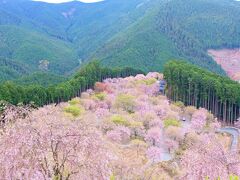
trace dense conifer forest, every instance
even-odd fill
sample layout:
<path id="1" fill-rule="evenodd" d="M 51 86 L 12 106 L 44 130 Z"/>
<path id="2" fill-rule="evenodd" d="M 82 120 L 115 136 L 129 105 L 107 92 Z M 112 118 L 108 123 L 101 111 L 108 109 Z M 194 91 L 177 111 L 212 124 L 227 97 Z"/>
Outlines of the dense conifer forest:
<path id="1" fill-rule="evenodd" d="M 227 123 L 233 123 L 239 117 L 240 113 L 240 84 L 227 78 L 210 72 L 184 62 L 178 61 L 172 61 L 165 66 L 164 75 L 167 82 L 167 95 L 171 100 L 176 101 L 181 101 L 185 104 L 195 106 L 198 108 L 205 108 L 214 114 L 217 118 L 222 120 Z"/>

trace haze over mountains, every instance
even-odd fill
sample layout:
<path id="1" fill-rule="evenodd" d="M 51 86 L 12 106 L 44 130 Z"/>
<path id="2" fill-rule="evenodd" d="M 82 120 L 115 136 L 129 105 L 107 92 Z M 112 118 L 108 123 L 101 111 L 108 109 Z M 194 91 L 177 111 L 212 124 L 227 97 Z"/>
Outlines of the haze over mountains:
<path id="1" fill-rule="evenodd" d="M 0 0 L 0 81 L 15 79 L 21 76 L 38 72 L 42 77 L 42 73 L 54 75 L 57 77 L 52 81 L 58 81 L 59 75 L 69 75 L 83 63 L 95 59 L 99 59 L 104 65 L 118 67 L 130 66 L 147 71 L 161 71 L 166 62 L 173 59 L 183 59 L 220 74 L 226 74 L 221 68 L 207 53 L 207 49 L 235 48 L 239 47 L 240 41 L 240 3 L 232 0 L 174 0 L 170 1 L 164 0 L 108 0 L 96 3 L 90 3 L 72 2 L 60 4 L 52 4 L 22 0 Z M 30 82 L 35 80 L 36 74 L 26 78 L 30 78 Z"/>

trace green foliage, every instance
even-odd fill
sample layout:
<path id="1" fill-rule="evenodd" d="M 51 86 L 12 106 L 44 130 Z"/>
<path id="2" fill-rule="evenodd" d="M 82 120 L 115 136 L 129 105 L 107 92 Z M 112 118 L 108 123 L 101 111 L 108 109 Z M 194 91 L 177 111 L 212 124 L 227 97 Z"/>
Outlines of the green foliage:
<path id="1" fill-rule="evenodd" d="M 86 65 L 80 69 L 78 73 L 76 73 L 73 77 L 66 81 L 64 81 L 58 84 L 45 87 L 40 85 L 21 85 L 11 82 L 7 82 L 0 84 L 0 100 L 4 100 L 12 104 L 17 105 L 18 103 L 29 104 L 30 102 L 34 102 L 36 106 L 40 106 L 51 103 L 56 103 L 65 102 L 75 97 L 80 95 L 81 93 L 89 88 L 92 88 L 97 81 L 101 81 L 106 78 L 111 77 L 124 77 L 138 74 L 143 72 L 141 71 L 130 68 L 118 69 L 113 69 L 105 68 L 101 67 L 97 60 Z M 101 95 L 100 98 L 104 98 Z"/>
<path id="2" fill-rule="evenodd" d="M 240 84 L 226 77 L 221 76 L 199 68 L 193 65 L 184 62 L 178 61 L 173 61 L 168 63 L 165 67 L 164 73 L 164 77 L 167 82 L 167 89 L 168 87 L 167 95 L 171 100 L 176 101 L 181 101 L 186 105 L 205 108 L 212 112 L 218 119 L 222 119 L 230 123 L 234 123 L 234 121 L 239 117 L 240 113 Z"/>
<path id="3" fill-rule="evenodd" d="M 80 104 L 80 99 L 76 98 L 75 98 L 70 101 L 69 102 L 70 105 L 75 105 Z"/>
<path id="4" fill-rule="evenodd" d="M 116 179 L 113 173 L 110 177 L 110 180 L 115 180 Z"/>
<path id="5" fill-rule="evenodd" d="M 69 113 L 75 117 L 77 117 L 81 115 L 83 111 L 84 110 L 79 107 L 80 106 L 70 105 L 72 106 L 65 107 L 64 110 L 66 113 Z"/>
<path id="6" fill-rule="evenodd" d="M 8 103 L 4 101 L 0 101 L 0 112 L 1 114 L 2 110 L 3 112 L 6 107 Z"/>
<path id="7" fill-rule="evenodd" d="M 54 85 L 58 84 L 67 80 L 67 78 L 59 75 L 56 75 L 52 73 L 49 73 L 37 72 L 30 75 L 23 76 L 14 80 L 15 83 L 21 85 L 25 85 L 23 86 L 35 84 L 40 85 L 47 87 L 47 86 Z"/>
<path id="8" fill-rule="evenodd" d="M 111 117 L 111 121 L 117 125 L 129 126 L 130 124 L 127 119 L 126 119 L 122 116 L 118 115 L 114 115 Z"/>
<path id="9" fill-rule="evenodd" d="M 229 180 L 239 180 L 240 178 L 238 176 L 234 175 L 230 175 Z"/>
<path id="10" fill-rule="evenodd" d="M 157 80 L 154 78 L 150 78 L 145 80 L 146 85 L 151 85 L 155 83 L 156 83 Z"/>
<path id="11" fill-rule="evenodd" d="M 49 61 L 49 71 L 60 74 L 71 71 L 75 67 L 79 65 L 77 59 L 78 59 L 76 51 L 72 48 L 70 44 L 60 40 L 49 37 L 47 34 L 36 32 L 31 29 L 26 29 L 19 26 L 11 25 L 2 25 L 0 28 L 0 32 L 2 35 L 0 42 L 0 47 L 5 47 L 0 49 L 0 55 L 6 58 L 10 58 L 14 61 L 23 64 L 23 68 L 25 66 L 29 67 L 31 73 L 40 69 L 38 67 L 41 60 L 45 60 L 45 59 Z M 15 67 L 7 67 L 11 70 Z"/>
<path id="12" fill-rule="evenodd" d="M 139 68 L 145 71 L 163 71 L 164 64 L 173 59 L 186 59 L 187 61 L 223 75 L 224 73 L 220 66 L 215 63 L 212 58 L 208 56 L 207 49 L 212 48 L 234 48 L 239 46 L 240 42 L 239 37 L 240 35 L 238 18 L 240 14 L 238 2 L 234 1 L 218 0 L 209 1 L 201 0 L 189 0 L 186 4 L 186 0 L 171 0 L 173 1 L 159 0 L 150 1 L 148 0 L 115 0 L 93 5 L 72 2 L 76 12 L 70 22 L 68 17 L 61 16 L 62 12 L 68 9 L 69 5 L 65 3 L 57 6 L 47 5 L 43 3 L 30 1 L 26 2 L 19 1 L 6 3 L 2 3 L 0 9 L 0 19 L 1 23 L 0 32 L 0 56 L 4 57 L 15 64 L 10 63 L 0 64 L 0 81 L 15 79 L 20 76 L 30 74 L 39 70 L 39 61 L 44 60 L 50 61 L 48 72 L 58 74 L 70 74 L 80 66 L 83 60 L 86 61 L 96 57 L 100 59 L 102 63 L 108 67 L 128 67 Z M 102 13 L 102 17 L 97 15 Z"/>
<path id="13" fill-rule="evenodd" d="M 212 58 L 208 55 L 207 50 L 211 48 L 230 48 L 239 47 L 240 39 L 235 37 L 240 37 L 240 32 L 238 28 L 240 24 L 237 19 L 240 15 L 239 6 L 239 2 L 235 1 L 230 2 L 225 0 L 215 0 L 211 1 L 201 0 L 174 0 L 170 1 L 160 0 L 150 1 L 146 6 L 147 9 L 142 17 L 124 31 L 119 33 L 107 43 L 104 47 L 99 49 L 95 55 L 95 57 L 99 57 L 103 63 L 109 66 L 127 66 L 138 67 L 146 71 L 162 71 L 164 64 L 173 59 L 184 59 L 189 62 L 219 74 L 225 74 L 221 67 L 214 62 Z"/>
<path id="14" fill-rule="evenodd" d="M 115 105 L 117 108 L 121 108 L 126 111 L 130 113 L 133 113 L 135 108 L 135 97 L 131 95 L 127 94 L 119 94 L 116 99 L 115 104 Z"/>
<path id="15" fill-rule="evenodd" d="M 144 0 L 136 0 L 126 1 L 128 0 L 107 1 L 103 3 L 90 4 L 86 4 L 79 2 L 72 2 L 55 5 L 32 1 L 24 1 L 1 3 L 0 10 L 0 55 L 13 61 L 23 64 L 23 67 L 27 66 L 30 74 L 39 70 L 39 61 L 44 60 L 49 61 L 49 65 L 48 72 L 62 75 L 69 74 L 77 70 L 83 61 L 90 60 L 91 54 L 104 44 L 108 40 L 114 36 L 118 32 L 135 22 L 135 20 L 142 16 L 142 11 L 140 7 L 135 14 L 136 6 Z M 0 79 L 4 76 L 3 80 L 8 80 L 17 78 L 19 74 L 15 70 L 13 66 L 4 67 L 3 72 L 0 64 Z M 69 11 L 70 6 L 74 7 L 74 11 L 71 17 L 66 17 L 62 14 Z"/>
<path id="16" fill-rule="evenodd" d="M 175 119 L 165 119 L 164 122 L 164 128 L 168 128 L 169 126 L 173 126 L 180 127 L 181 126 L 181 122 Z"/>
<path id="17" fill-rule="evenodd" d="M 183 107 L 185 106 L 183 102 L 179 101 L 175 102 L 174 101 L 174 105 L 175 105 L 181 108 L 185 108 Z"/>
<path id="18" fill-rule="evenodd" d="M 101 101 L 103 101 L 105 99 L 106 95 L 106 93 L 102 92 L 101 93 L 97 93 L 96 92 L 95 97 Z"/>
<path id="19" fill-rule="evenodd" d="M 143 84 L 150 85 L 154 84 L 157 80 L 154 78 L 148 78 L 150 79 L 138 80 L 137 83 Z"/>

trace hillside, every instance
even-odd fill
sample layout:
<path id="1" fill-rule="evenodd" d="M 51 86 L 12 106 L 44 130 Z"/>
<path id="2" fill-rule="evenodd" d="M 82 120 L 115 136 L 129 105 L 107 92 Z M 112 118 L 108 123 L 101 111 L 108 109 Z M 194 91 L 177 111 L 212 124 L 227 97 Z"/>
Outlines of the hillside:
<path id="1" fill-rule="evenodd" d="M 67 72 L 80 64 L 77 61 L 77 54 L 75 50 L 71 47 L 72 45 L 53 38 L 47 36 L 43 34 L 25 29 L 18 26 L 8 25 L 0 25 L 0 34 L 1 38 L 0 45 L 1 49 L 0 54 L 2 57 L 6 57 L 13 60 L 26 65 L 29 67 L 29 71 L 33 72 L 39 69 L 39 67 L 41 60 L 48 60 L 49 64 L 48 70 L 52 72 L 58 73 L 58 74 Z"/>
<path id="2" fill-rule="evenodd" d="M 238 49 L 223 49 L 219 50 L 210 50 L 208 51 L 209 55 L 211 55 L 216 62 L 222 66 L 222 67 L 226 72 L 230 78 L 236 81 L 240 82 L 240 50 Z"/>
<path id="3" fill-rule="evenodd" d="M 208 49 L 235 48 L 239 46 L 240 42 L 239 38 L 235 38 L 240 36 L 239 26 L 240 2 L 229 0 L 215 0 L 211 1 L 205 0 L 174 0 L 170 1 L 164 0 L 107 0 L 103 2 L 86 4 L 78 2 L 74 2 L 59 4 L 51 4 L 40 2 L 35 2 L 24 0 L 0 0 L 0 56 L 22 65 L 28 68 L 28 73 L 31 74 L 40 70 L 41 71 L 68 76 L 82 64 L 93 59 L 100 59 L 103 64 L 113 67 L 120 67 L 131 66 L 135 68 L 140 68 L 145 71 L 162 71 L 165 63 L 173 59 L 182 59 L 220 74 L 226 74 L 223 70 L 207 53 Z M 14 79 L 22 74 L 9 67 L 2 67 L 2 81 L 6 79 Z M 41 62 L 46 62 L 44 68 Z"/>
<path id="4" fill-rule="evenodd" d="M 106 40 L 125 26 L 131 23 L 140 16 L 143 10 L 140 10 L 135 13 L 131 14 L 137 4 L 145 0 L 135 0 L 127 3 L 124 1 L 109 1 L 100 3 L 88 4 L 78 2 L 74 2 L 59 4 L 49 4 L 40 2 L 22 1 L 12 0 L 14 1 L 0 1 L 0 55 L 13 61 L 20 62 L 28 66 L 31 73 L 41 70 L 40 65 L 42 60 L 48 60 L 48 66 L 47 71 L 57 74 L 67 75 L 79 67 L 89 54 L 102 45 Z M 9 66 L 8 71 L 13 71 Z"/>
<path id="5" fill-rule="evenodd" d="M 186 59 L 194 64 L 201 66 L 215 72 L 223 74 L 222 69 L 208 56 L 207 51 L 210 48 L 229 48 L 238 47 L 240 43 L 238 38 L 240 34 L 239 27 L 240 22 L 238 18 L 240 13 L 240 7 L 239 2 L 227 0 L 214 1 L 200 0 L 174 0 L 172 1 L 152 1 L 152 8 L 148 10 L 144 17 L 139 20 L 131 27 L 115 36 L 111 41 L 106 43 L 103 47 L 99 49 L 95 55 L 95 57 L 100 57 L 105 64 L 110 65 L 121 65 L 125 63 L 134 66 L 144 67 L 146 70 L 150 70 L 154 67 L 156 69 L 163 69 L 162 63 L 163 64 L 170 59 Z"/>
<path id="6" fill-rule="evenodd" d="M 81 179 L 164 179 L 170 180 L 179 179 L 191 180 L 206 177 L 213 179 L 220 177 L 226 180 L 240 175 L 240 154 L 236 151 L 231 151 L 231 137 L 218 131 L 221 125 L 206 109 L 197 109 L 192 106 L 185 107 L 182 103 L 170 103 L 165 96 L 159 95 L 157 79 L 161 79 L 163 74 L 155 73 L 150 73 L 146 76 L 140 74 L 134 77 L 107 79 L 102 83 L 96 83 L 94 88 L 82 93 L 81 97 L 73 99 L 66 103 L 61 103 L 57 106 L 49 105 L 35 110 L 27 108 L 8 106 L 3 115 L 5 123 L 1 124 L 0 128 L 4 128 L 0 136 L 0 150 L 2 154 L 0 158 L 0 176 L 6 180 L 10 176 L 15 179 L 27 178 L 40 180 L 48 178 L 54 179 L 60 177 L 68 180 Z"/>

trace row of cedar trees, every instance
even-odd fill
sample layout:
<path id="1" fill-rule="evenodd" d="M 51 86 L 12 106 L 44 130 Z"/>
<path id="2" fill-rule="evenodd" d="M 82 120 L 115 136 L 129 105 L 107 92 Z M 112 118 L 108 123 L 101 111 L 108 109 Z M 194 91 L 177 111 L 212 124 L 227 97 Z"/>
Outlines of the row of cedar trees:
<path id="1" fill-rule="evenodd" d="M 95 61 L 88 64 L 82 68 L 71 79 L 67 81 L 54 86 L 45 87 L 37 85 L 26 86 L 22 86 L 15 84 L 11 82 L 7 82 L 0 85 L 0 100 L 3 100 L 15 105 L 20 104 L 18 103 L 25 104 L 33 103 L 38 106 L 41 106 L 53 103 L 58 103 L 67 101 L 74 97 L 80 96 L 81 92 L 85 91 L 90 88 L 92 88 L 97 81 L 101 81 L 107 78 L 122 77 L 126 77 L 131 75 L 135 75 L 143 72 L 132 68 L 112 69 L 99 66 L 101 65 L 96 61 Z"/>
<path id="2" fill-rule="evenodd" d="M 240 115 L 240 84 L 225 77 L 218 75 L 181 61 L 172 61 L 165 65 L 164 77 L 167 82 L 167 96 L 173 101 L 182 101 L 185 105 L 189 105 L 194 106 L 198 108 L 200 107 L 208 109 L 211 112 L 219 119 L 223 121 L 228 124 L 234 124 L 234 121 L 238 119 Z"/>

